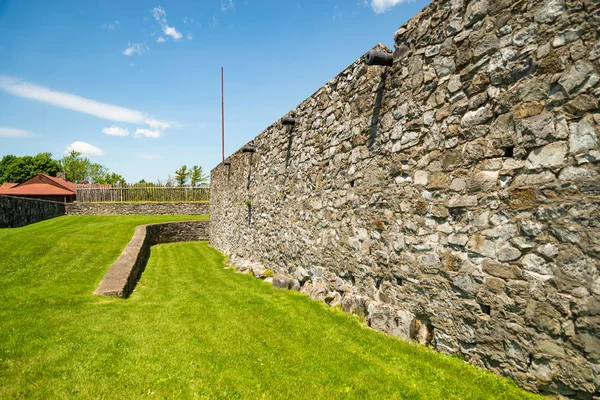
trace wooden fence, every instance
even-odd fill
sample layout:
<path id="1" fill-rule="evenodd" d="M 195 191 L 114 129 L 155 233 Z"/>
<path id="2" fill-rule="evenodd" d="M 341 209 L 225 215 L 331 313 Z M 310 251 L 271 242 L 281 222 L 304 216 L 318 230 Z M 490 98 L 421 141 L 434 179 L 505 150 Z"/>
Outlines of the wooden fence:
<path id="1" fill-rule="evenodd" d="M 186 201 L 209 201 L 209 187 L 205 185 L 193 187 L 189 186 L 180 186 L 150 185 L 132 184 L 130 185 L 115 186 L 107 185 L 77 185 L 77 196 L 76 200 L 79 202 L 163 202 Z"/>

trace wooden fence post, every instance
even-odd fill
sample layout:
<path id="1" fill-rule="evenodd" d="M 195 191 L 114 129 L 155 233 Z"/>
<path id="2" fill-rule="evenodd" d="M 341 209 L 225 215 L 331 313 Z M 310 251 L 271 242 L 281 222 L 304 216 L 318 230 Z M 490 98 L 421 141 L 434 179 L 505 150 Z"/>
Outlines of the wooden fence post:
<path id="1" fill-rule="evenodd" d="M 82 184 L 77 186 L 77 202 L 138 202 L 142 201 L 155 202 L 184 201 L 209 201 L 209 193 L 207 185 L 197 186 L 196 187 L 186 186 L 173 187 L 164 185 L 146 184 L 127 184 L 119 186 L 92 184 Z"/>

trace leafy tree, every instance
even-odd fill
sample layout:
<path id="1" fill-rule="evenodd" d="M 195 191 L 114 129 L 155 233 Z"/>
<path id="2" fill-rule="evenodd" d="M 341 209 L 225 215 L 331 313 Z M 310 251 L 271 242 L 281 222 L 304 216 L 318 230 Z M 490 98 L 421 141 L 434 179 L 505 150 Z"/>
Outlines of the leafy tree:
<path id="1" fill-rule="evenodd" d="M 52 154 L 48 152 L 43 152 L 45 153 L 40 153 L 35 156 L 31 158 L 32 167 L 30 170 L 30 178 L 40 173 L 43 173 L 52 176 L 56 176 L 57 173 L 62 171 L 62 169 L 59 162 L 53 159 L 52 158 Z M 24 158 L 27 159 L 27 157 Z"/>
<path id="2" fill-rule="evenodd" d="M 119 185 L 123 185 L 126 183 L 124 178 L 119 174 L 115 173 L 106 173 L 105 175 L 94 180 L 94 183 L 103 184 Z"/>
<path id="3" fill-rule="evenodd" d="M 104 166 L 97 163 L 92 163 L 87 157 L 82 157 L 81 153 L 72 150 L 67 156 L 64 156 L 60 163 L 66 175 L 67 180 L 78 183 L 86 181 L 103 184 L 103 183 L 110 184 L 124 183 L 124 179 L 121 175 L 114 173 L 109 173 L 109 169 Z"/>
<path id="4" fill-rule="evenodd" d="M 175 171 L 175 180 L 178 184 L 180 186 L 184 186 L 186 183 L 190 175 L 190 171 L 188 171 L 187 166 L 183 165 L 181 168 Z"/>
<path id="5" fill-rule="evenodd" d="M 108 173 L 108 168 L 105 167 L 97 163 L 90 163 L 89 166 L 87 179 L 92 181 L 95 183 L 103 183 Z"/>
<path id="6" fill-rule="evenodd" d="M 52 176 L 56 176 L 58 172 L 65 172 L 67 180 L 78 183 L 85 181 L 91 181 L 95 183 L 110 183 L 112 184 L 125 181 L 121 175 L 114 173 L 109 173 L 109 170 L 105 166 L 92 162 L 87 158 L 82 157 L 81 153 L 72 150 L 67 156 L 65 156 L 59 161 L 52 159 L 52 154 L 48 152 L 40 153 L 35 156 L 27 156 L 19 157 L 12 155 L 6 155 L 0 161 L 0 183 L 10 182 L 21 183 L 40 173 L 42 173 Z"/>
<path id="7" fill-rule="evenodd" d="M 52 159 L 51 153 L 40 153 L 35 156 L 27 156 L 19 157 L 12 155 L 5 155 L 0 162 L 0 184 L 6 182 L 11 182 L 20 183 L 40 173 L 43 173 L 52 176 L 56 176 L 56 174 L 62 170 L 61 166 L 58 161 Z"/>
<path id="8" fill-rule="evenodd" d="M 196 186 L 200 184 L 204 184 L 208 181 L 208 176 L 204 174 L 203 175 L 202 167 L 200 166 L 193 166 L 191 170 L 190 169 L 190 174 L 191 186 Z"/>
<path id="9" fill-rule="evenodd" d="M 156 183 L 152 182 L 149 182 L 144 179 L 142 179 L 133 185 L 144 188 L 150 188 L 154 187 L 158 185 L 162 185 L 162 184 L 160 180 Z"/>
<path id="10" fill-rule="evenodd" d="M 88 175 L 87 173 L 90 167 L 90 160 L 86 158 L 81 157 L 81 153 L 71 149 L 71 152 L 60 160 L 60 165 L 62 165 L 64 171 L 68 181 L 79 183 L 87 179 Z"/>
<path id="11" fill-rule="evenodd" d="M 19 163 L 19 157 L 12 155 L 5 155 L 0 162 L 0 184 L 7 182 L 16 182 L 14 183 L 20 182 L 21 176 L 15 176 L 15 173 L 20 170 L 15 168 L 15 164 Z"/>

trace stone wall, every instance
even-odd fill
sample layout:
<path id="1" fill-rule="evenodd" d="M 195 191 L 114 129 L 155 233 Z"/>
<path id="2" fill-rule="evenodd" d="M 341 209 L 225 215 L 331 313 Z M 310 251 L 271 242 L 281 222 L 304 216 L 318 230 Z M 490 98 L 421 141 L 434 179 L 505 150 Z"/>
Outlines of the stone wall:
<path id="1" fill-rule="evenodd" d="M 12 228 L 25 226 L 30 224 L 64 215 L 65 213 L 65 206 L 63 203 L 40 200 L 6 196 L 0 196 L 0 228 Z"/>
<path id="2" fill-rule="evenodd" d="M 160 223 L 147 225 L 147 235 L 151 245 L 164 243 L 183 242 L 208 240 L 209 228 L 209 221 L 185 221 L 181 222 Z"/>
<path id="3" fill-rule="evenodd" d="M 66 204 L 66 213 L 69 215 L 128 215 L 132 214 L 143 215 L 199 215 L 208 214 L 209 210 L 209 202 L 167 202 L 161 203 L 157 202 L 137 203 L 111 203 L 107 202 L 91 203 L 79 203 L 75 202 Z"/>
<path id="4" fill-rule="evenodd" d="M 104 276 L 94 294 L 112 297 L 128 297 L 133 291 L 145 267 L 150 254 L 150 247 L 157 244 L 164 243 L 196 241 L 207 240 L 209 221 L 183 221 L 144 225 L 137 227 L 132 238 L 120 256 L 111 267 Z"/>
<path id="5" fill-rule="evenodd" d="M 600 2 L 593 0 L 435 0 L 396 32 L 393 67 L 368 67 L 361 58 L 296 107 L 294 127 L 275 122 L 251 142 L 257 152 L 236 152 L 211 171 L 210 244 L 239 260 L 252 261 L 294 280 L 290 287 L 363 316 L 371 327 L 402 337 L 415 339 L 445 353 L 459 353 L 470 362 L 509 377 L 530 390 L 587 398 L 600 395 L 600 111 L 597 104 L 600 93 Z"/>

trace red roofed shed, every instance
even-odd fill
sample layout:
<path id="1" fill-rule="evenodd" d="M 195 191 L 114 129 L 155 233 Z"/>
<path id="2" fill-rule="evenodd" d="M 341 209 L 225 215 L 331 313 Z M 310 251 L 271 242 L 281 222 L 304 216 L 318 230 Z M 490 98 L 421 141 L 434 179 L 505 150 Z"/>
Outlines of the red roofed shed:
<path id="1" fill-rule="evenodd" d="M 3 184 L 0 188 L 0 195 L 31 198 L 45 200 L 63 202 L 73 202 L 76 198 L 77 187 L 76 184 L 65 180 L 61 178 L 53 177 L 43 174 L 39 174 L 24 182 L 17 184 Z"/>
<path id="2" fill-rule="evenodd" d="M 4 183 L 0 185 L 0 190 L 8 189 L 13 187 L 19 184 L 17 183 Z"/>

